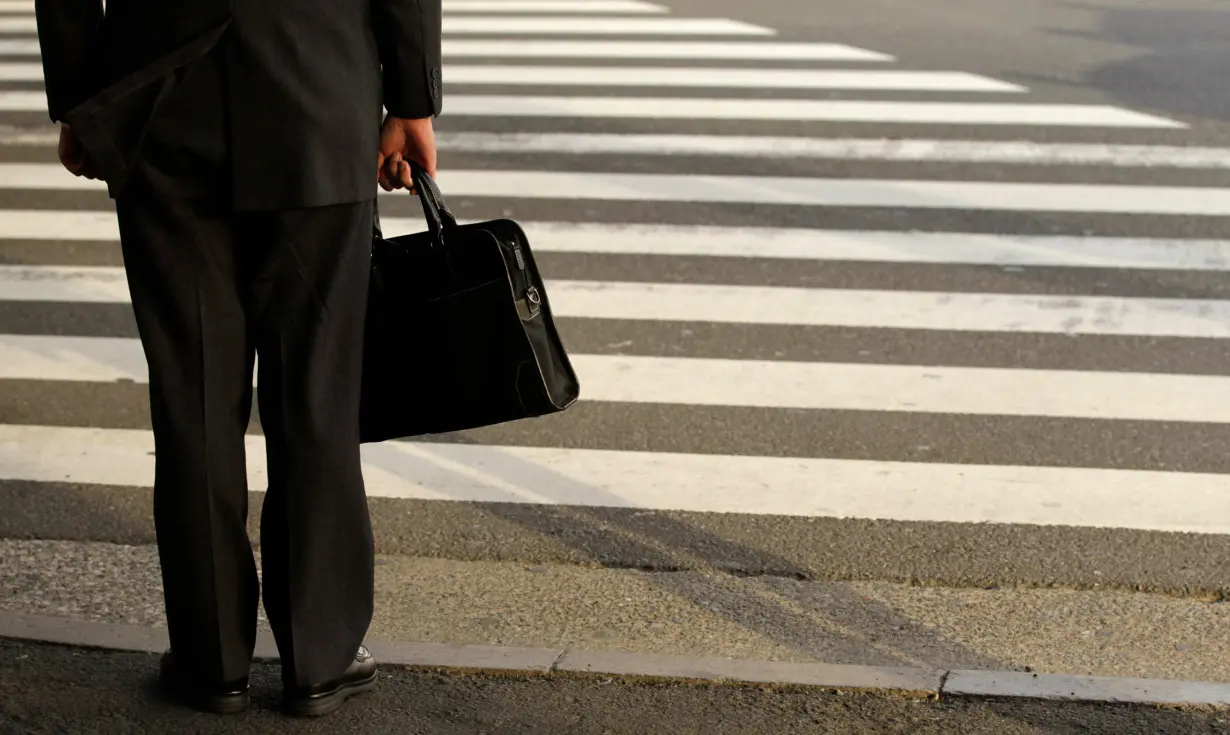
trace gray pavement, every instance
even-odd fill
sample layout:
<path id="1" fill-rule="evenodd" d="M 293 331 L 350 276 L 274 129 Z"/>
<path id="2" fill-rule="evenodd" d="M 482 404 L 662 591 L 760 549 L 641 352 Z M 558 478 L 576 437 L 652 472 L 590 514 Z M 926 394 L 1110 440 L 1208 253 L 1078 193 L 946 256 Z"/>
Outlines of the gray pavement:
<path id="1" fill-rule="evenodd" d="M 874 580 L 964 588 L 1061 587 L 1092 590 L 1111 589 L 1223 601 L 1228 589 L 1225 564 L 1230 544 L 1220 536 L 1107 529 L 805 518 L 708 513 L 652 512 L 621 508 L 569 508 L 497 503 L 470 503 L 374 498 L 370 501 L 378 551 L 387 554 L 472 561 L 572 564 L 665 572 L 716 569 L 732 574 L 814 580 Z M 0 501 L 13 512 L 0 518 L 0 534 L 7 538 L 154 544 L 149 490 L 64 483 L 0 482 Z M 624 413 L 636 433 L 624 438 L 625 447 L 640 449 L 658 440 L 686 450 L 689 437 L 673 436 L 651 409 Z M 99 417 L 144 421 L 135 399 Z M 249 531 L 255 540 L 263 493 L 251 493 Z M 731 412 L 697 412 L 695 421 L 730 420 Z M 46 397 L 44 408 L 75 399 L 85 391 Z M 575 446 L 581 440 L 575 434 L 542 432 L 547 436 Z M 746 432 L 754 449 L 770 442 L 749 427 Z M 894 437 L 881 433 L 865 451 L 880 449 Z M 528 440 L 509 429 L 495 434 L 519 444 Z"/>
<path id="2" fill-rule="evenodd" d="M 370 499 L 381 562 L 375 635 L 388 640 L 535 646 L 790 661 L 918 666 L 1230 682 L 1226 635 L 1230 534 L 1178 532 L 1141 518 L 1140 528 L 1109 527 L 1075 515 L 1047 524 L 901 520 L 816 513 L 792 516 L 570 505 L 551 500 L 603 492 L 536 466 L 532 491 L 542 502 L 497 503 L 448 501 L 450 486 L 429 497 Z M 1129 0 L 1112 4 L 1033 0 L 828 0 L 664 0 L 673 17 L 733 18 L 774 28 L 777 41 L 838 43 L 892 54 L 885 68 L 968 72 L 1028 86 L 1023 95 L 793 90 L 452 86 L 449 95 L 513 94 L 723 98 L 1103 104 L 1180 120 L 1188 128 L 497 116 L 443 114 L 441 169 L 607 172 L 1156 186 L 1230 187 L 1230 92 L 1225 84 L 1230 9 L 1197 0 Z M 793 206 L 457 196 L 445 190 L 450 206 L 464 219 L 771 228 L 1057 236 L 1118 238 L 1111 245 L 1130 252 L 1129 238 L 1147 238 L 1161 265 L 1124 268 L 1113 249 L 1103 262 L 1015 267 L 863 257 L 787 257 L 547 250 L 536 256 L 548 279 L 660 285 L 692 284 L 935 294 L 937 306 L 953 294 L 1207 300 L 1215 310 L 1230 293 L 1224 261 L 1181 267 L 1188 242 L 1226 240 L 1226 216 L 1014 212 L 1007 209 Z M 853 410 L 583 400 L 563 415 L 423 440 L 428 442 L 753 457 L 1120 470 L 1171 479 L 1230 476 L 1230 423 L 974 414 L 959 411 Z M 939 701 L 739 688 L 482 677 L 390 671 L 379 692 L 340 720 L 358 731 L 439 732 L 1222 732 L 1224 715 L 1033 702 Z M 590 355 L 995 368 L 1222 378 L 1230 375 L 1230 340 L 1211 337 L 858 327 L 564 316 L 558 323 L 571 352 Z M 161 624 L 149 487 L 84 476 L 54 442 L 18 457 L 0 443 L 0 612 L 58 615 L 91 622 Z M 814 140 L 887 139 L 1211 147 L 1197 166 L 724 155 L 468 151 L 449 136 L 483 132 L 803 136 Z M 100 721 L 120 732 L 276 732 L 285 727 L 265 709 L 229 724 L 181 715 L 138 689 L 152 661 L 146 654 L 78 652 L 6 643 L 0 650 L 0 724 L 21 732 L 93 732 Z M 145 385 L 31 374 L 0 380 L 0 426 L 149 431 Z M 82 233 L 29 233 L 21 213 L 109 214 L 111 202 L 99 191 L 0 186 L 0 267 L 120 267 L 120 250 L 103 228 Z M 12 298 L 0 280 L 0 347 L 21 336 L 136 339 L 129 306 L 79 291 L 76 298 Z M 0 110 L 0 163 L 54 164 L 54 131 L 40 111 Z M 865 62 L 516 59 L 517 64 L 866 69 Z M 49 342 L 67 375 L 96 358 L 71 354 L 78 342 Z M 382 216 L 422 217 L 417 201 L 381 201 Z M 261 493 L 253 491 L 251 529 L 258 528 Z M 37 57 L 1 50 L 0 64 Z M 38 83 L 12 82 L 0 90 L 34 89 Z M 884 387 L 867 380 L 858 389 L 873 395 Z M 816 477 L 816 495 L 823 498 L 829 477 Z M 746 495 L 763 490 L 750 475 Z"/>
<path id="3" fill-rule="evenodd" d="M 603 733 L 746 733 L 750 735 L 791 733 L 860 735 L 864 733 L 1044 735 L 1074 733 L 1117 735 L 1194 735 L 1225 732 L 1230 726 L 1230 714 L 1114 705 L 958 698 L 935 701 L 910 697 L 831 692 L 785 687 L 716 685 L 669 682 L 639 683 L 603 678 L 551 679 L 493 676 L 385 668 L 376 690 L 322 721 L 287 720 L 277 710 L 278 673 L 275 665 L 258 664 L 253 671 L 253 708 L 229 719 L 188 713 L 164 701 L 150 675 L 157 661 L 154 654 L 114 653 L 0 641 L 0 728 L 15 735 L 67 735 L 103 733 L 317 733 Z"/>
<path id="4" fill-rule="evenodd" d="M 1219 81 L 1227 62 L 1230 25 L 1224 5 L 1204 0 L 1127 0 L 1111 3 L 1046 0 L 1024 3 L 1013 0 L 947 0 L 921 3 L 908 0 L 826 0 L 822 5 L 806 0 L 777 0 L 749 5 L 738 0 L 673 0 L 668 4 L 681 15 L 730 17 L 778 28 L 782 39 L 834 41 L 872 49 L 888 49 L 913 69 L 964 69 L 1029 86 L 1046 94 L 1048 100 L 1115 103 L 1162 114 L 1179 115 L 1224 144 L 1230 131 L 1230 98 Z M 1066 135 L 1064 130 L 1032 131 L 1030 136 Z M 1124 137 L 1122 132 L 1099 133 L 1098 140 Z"/>
<path id="5" fill-rule="evenodd" d="M 391 555 L 379 557 L 376 582 L 377 609 L 370 633 L 379 640 L 567 649 L 743 660 L 956 670 L 1011 671 L 1063 675 L 1230 682 L 1230 606 L 1207 599 L 1103 590 L 1039 589 L 981 589 L 868 582 L 812 582 L 769 576 L 733 576 L 719 569 L 659 572 L 579 566 L 575 564 L 477 561 Z M 0 613 L 58 617 L 94 623 L 163 627 L 161 588 L 154 547 L 46 541 L 3 541 L 0 546 Z"/>

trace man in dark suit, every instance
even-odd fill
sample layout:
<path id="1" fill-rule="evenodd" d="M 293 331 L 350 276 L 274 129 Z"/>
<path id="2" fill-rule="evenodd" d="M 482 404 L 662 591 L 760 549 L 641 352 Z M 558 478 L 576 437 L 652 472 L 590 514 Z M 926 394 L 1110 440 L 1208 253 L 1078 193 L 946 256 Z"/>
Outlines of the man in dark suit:
<path id="1" fill-rule="evenodd" d="M 431 120 L 441 111 L 441 0 L 108 0 L 104 16 L 101 0 L 35 0 L 50 118 L 61 125 L 60 159 L 73 174 L 105 180 L 116 207 L 133 309 L 149 369 L 151 418 L 156 450 L 154 513 L 170 644 L 160 672 L 167 689 L 200 709 L 226 713 L 246 707 L 260 587 L 246 528 L 245 430 L 251 413 L 254 356 L 259 354 L 258 401 L 269 475 L 260 528 L 264 605 L 281 655 L 285 702 L 295 714 L 324 714 L 375 682 L 375 662 L 362 644 L 373 614 L 373 541 L 360 462 L 358 429 L 361 358 L 376 184 L 387 190 L 411 187 L 409 160 L 435 175 L 436 156 Z"/>

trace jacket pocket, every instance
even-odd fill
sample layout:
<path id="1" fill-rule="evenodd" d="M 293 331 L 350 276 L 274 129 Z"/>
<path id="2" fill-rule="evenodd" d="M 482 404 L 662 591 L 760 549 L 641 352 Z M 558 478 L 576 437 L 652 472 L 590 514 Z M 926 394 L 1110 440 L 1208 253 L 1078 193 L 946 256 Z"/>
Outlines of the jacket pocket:
<path id="1" fill-rule="evenodd" d="M 152 120 L 167 95 L 175 89 L 187 69 L 216 45 L 231 23 L 229 19 L 172 52 L 109 84 L 66 113 L 63 118 L 72 128 L 105 182 L 112 197 L 118 196 L 141 151 L 141 147 Z"/>

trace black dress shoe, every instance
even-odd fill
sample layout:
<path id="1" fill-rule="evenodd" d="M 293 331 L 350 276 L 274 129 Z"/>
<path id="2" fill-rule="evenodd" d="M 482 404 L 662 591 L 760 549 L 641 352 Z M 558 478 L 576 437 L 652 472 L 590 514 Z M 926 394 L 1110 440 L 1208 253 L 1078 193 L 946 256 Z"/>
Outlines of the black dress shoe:
<path id="1" fill-rule="evenodd" d="M 369 690 L 374 687 L 377 679 L 377 665 L 375 659 L 365 646 L 360 646 L 351 664 L 341 677 L 332 681 L 317 685 L 295 687 L 289 686 L 284 689 L 284 698 L 285 706 L 291 714 L 301 716 L 317 716 L 327 714 L 337 709 L 350 697 Z"/>
<path id="2" fill-rule="evenodd" d="M 208 684 L 193 680 L 183 669 L 179 668 L 171 652 L 163 653 L 160 663 L 160 683 L 168 695 L 195 709 L 205 712 L 220 714 L 233 714 L 245 710 L 250 704 L 248 677 L 233 681 Z"/>

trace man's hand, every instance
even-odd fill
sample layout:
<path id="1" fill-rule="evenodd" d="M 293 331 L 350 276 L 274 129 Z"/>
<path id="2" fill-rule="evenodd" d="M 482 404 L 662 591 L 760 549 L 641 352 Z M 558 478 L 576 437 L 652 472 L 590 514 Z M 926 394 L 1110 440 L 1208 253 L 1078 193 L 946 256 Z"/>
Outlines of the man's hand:
<path id="1" fill-rule="evenodd" d="M 87 153 L 70 126 L 62 123 L 58 146 L 58 156 L 60 161 L 65 168 L 76 176 L 81 176 L 93 180 L 99 177 Z"/>
<path id="2" fill-rule="evenodd" d="M 404 188 L 415 194 L 409 161 L 412 161 L 424 169 L 429 176 L 436 177 L 437 153 L 432 118 L 406 119 L 387 116 L 383 124 L 380 139 L 377 181 L 386 192 Z"/>

